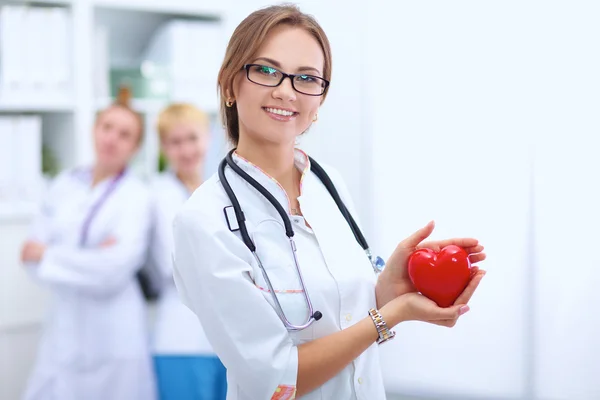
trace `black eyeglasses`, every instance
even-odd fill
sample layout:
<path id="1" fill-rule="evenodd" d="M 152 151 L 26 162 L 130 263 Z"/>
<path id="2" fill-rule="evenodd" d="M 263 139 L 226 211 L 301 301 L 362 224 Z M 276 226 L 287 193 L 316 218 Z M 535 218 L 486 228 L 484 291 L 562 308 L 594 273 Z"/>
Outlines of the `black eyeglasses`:
<path id="1" fill-rule="evenodd" d="M 280 85 L 285 78 L 290 78 L 293 88 L 298 92 L 306 95 L 315 96 L 322 96 L 329 85 L 329 81 L 317 76 L 302 74 L 287 74 L 273 67 L 257 64 L 245 64 L 242 68 L 246 70 L 247 79 L 252 82 L 259 85 L 269 87 L 276 87 Z"/>

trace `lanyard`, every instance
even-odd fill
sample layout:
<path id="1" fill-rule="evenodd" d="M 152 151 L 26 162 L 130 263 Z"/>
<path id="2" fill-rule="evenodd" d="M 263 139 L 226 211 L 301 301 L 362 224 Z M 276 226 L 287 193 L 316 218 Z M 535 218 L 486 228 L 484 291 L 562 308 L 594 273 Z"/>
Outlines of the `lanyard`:
<path id="1" fill-rule="evenodd" d="M 97 202 L 93 205 L 84 221 L 81 231 L 80 238 L 80 246 L 83 247 L 87 241 L 88 232 L 92 221 L 95 217 L 103 205 L 112 193 L 118 184 L 125 174 L 125 169 L 123 169 L 118 175 L 113 178 L 104 192 L 99 198 Z"/>

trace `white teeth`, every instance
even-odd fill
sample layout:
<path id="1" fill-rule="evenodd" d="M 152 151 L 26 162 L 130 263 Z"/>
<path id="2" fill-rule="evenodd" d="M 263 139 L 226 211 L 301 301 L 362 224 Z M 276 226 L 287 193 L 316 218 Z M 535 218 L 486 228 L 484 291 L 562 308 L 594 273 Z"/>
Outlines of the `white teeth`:
<path id="1" fill-rule="evenodd" d="M 291 116 L 294 114 L 293 112 L 279 109 L 271 108 L 265 108 L 268 112 L 284 116 Z"/>

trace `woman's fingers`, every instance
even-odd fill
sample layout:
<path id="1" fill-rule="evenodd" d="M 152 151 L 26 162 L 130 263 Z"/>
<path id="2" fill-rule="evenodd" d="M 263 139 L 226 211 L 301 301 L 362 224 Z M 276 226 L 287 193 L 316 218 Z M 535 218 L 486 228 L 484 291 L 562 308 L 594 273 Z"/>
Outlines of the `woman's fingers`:
<path id="1" fill-rule="evenodd" d="M 484 249 L 484 246 L 479 244 L 478 244 L 474 246 L 464 247 L 463 249 L 469 254 L 477 253 L 481 253 Z"/>
<path id="2" fill-rule="evenodd" d="M 399 248 L 412 250 L 416 247 L 425 239 L 431 234 L 434 228 L 434 223 L 435 222 L 431 221 L 424 227 L 418 230 L 398 244 Z"/>
<path id="3" fill-rule="evenodd" d="M 433 324 L 446 327 L 451 328 L 455 326 L 458 320 L 458 318 L 454 319 L 442 320 L 439 320 L 427 321 Z"/>
<path id="4" fill-rule="evenodd" d="M 479 243 L 477 239 L 471 238 L 454 238 L 450 239 L 436 241 L 431 241 L 423 243 L 417 247 L 420 248 L 428 248 L 437 251 L 442 250 L 440 249 L 449 245 L 455 245 L 464 249 L 477 247 Z"/>
<path id="5" fill-rule="evenodd" d="M 469 257 L 471 264 L 474 264 L 485 260 L 486 258 L 486 254 L 484 253 L 478 253 L 476 254 L 470 254 Z"/>
<path id="6" fill-rule="evenodd" d="M 457 299 L 454 304 L 456 305 L 463 304 L 467 304 L 476 290 L 486 272 L 486 271 L 482 270 L 478 270 L 475 274 L 471 279 L 469 283 L 461 295 Z"/>
<path id="7" fill-rule="evenodd" d="M 403 320 L 417 320 L 432 323 L 438 323 L 445 326 L 451 326 L 461 316 L 468 312 L 470 309 L 466 302 L 457 301 L 454 305 L 447 307 L 440 307 L 432 300 L 418 293 L 409 293 L 400 297 L 405 300 L 401 303 L 406 306 L 404 314 L 406 318 Z M 461 297 L 466 298 L 465 294 L 466 290 Z M 470 285 L 476 287 L 477 283 Z M 480 279 L 477 275 L 474 279 Z"/>
<path id="8" fill-rule="evenodd" d="M 438 252 L 444 247 L 450 245 L 454 245 L 462 248 L 469 256 L 472 263 L 483 261 L 486 257 L 482 251 L 484 250 L 484 246 L 479 244 L 476 239 L 468 238 L 457 238 L 439 241 L 429 241 L 421 243 L 415 246 L 418 249 L 426 248 Z"/>
<path id="9" fill-rule="evenodd" d="M 457 304 L 453 306 L 443 308 L 436 305 L 429 313 L 429 317 L 424 320 L 431 321 L 436 321 L 451 320 L 456 319 L 462 315 L 469 311 L 469 306 L 463 303 L 459 305 Z"/>

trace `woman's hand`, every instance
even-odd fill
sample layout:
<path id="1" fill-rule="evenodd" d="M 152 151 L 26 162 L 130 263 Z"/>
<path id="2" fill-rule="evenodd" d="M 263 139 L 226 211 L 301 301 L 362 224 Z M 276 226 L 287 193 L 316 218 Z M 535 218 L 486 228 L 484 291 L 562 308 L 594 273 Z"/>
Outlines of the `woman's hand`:
<path id="1" fill-rule="evenodd" d="M 398 297 L 408 293 L 414 293 L 416 290 L 410 279 L 408 272 L 408 260 L 411 254 L 418 249 L 423 248 L 427 248 L 437 251 L 446 246 L 451 245 L 455 245 L 464 249 L 469 255 L 470 262 L 473 264 L 484 260 L 486 256 L 483 252 L 483 246 L 479 245 L 478 240 L 471 238 L 458 238 L 439 241 L 422 242 L 432 233 L 434 226 L 433 221 L 420 229 L 398 244 L 396 248 L 386 264 L 386 267 L 379 277 L 376 287 L 376 295 L 378 309 L 382 307 L 390 301 Z M 478 267 L 472 267 L 474 276 L 478 272 Z"/>
<path id="2" fill-rule="evenodd" d="M 452 306 L 445 308 L 441 308 L 433 301 L 418 293 L 414 292 L 407 293 L 400 296 L 391 301 L 380 310 L 382 316 L 390 328 L 401 322 L 408 321 L 421 321 L 447 327 L 454 327 L 459 317 L 469 311 L 468 302 L 484 276 L 486 272 L 478 269 L 473 272 L 471 280 L 468 285 Z"/>
<path id="3" fill-rule="evenodd" d="M 34 241 L 27 241 L 24 245 L 21 251 L 21 262 L 25 263 L 30 262 L 39 262 L 43 257 L 46 247 L 43 243 Z"/>

